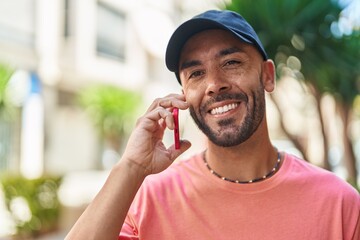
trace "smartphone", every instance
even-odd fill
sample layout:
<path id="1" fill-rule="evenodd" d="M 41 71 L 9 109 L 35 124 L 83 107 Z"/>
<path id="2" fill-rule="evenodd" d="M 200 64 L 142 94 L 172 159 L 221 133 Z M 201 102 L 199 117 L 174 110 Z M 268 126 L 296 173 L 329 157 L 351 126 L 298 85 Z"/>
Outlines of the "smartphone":
<path id="1" fill-rule="evenodd" d="M 175 149 L 180 149 L 180 141 L 179 124 L 179 116 L 178 118 L 179 113 L 179 109 L 177 108 L 173 108 L 172 113 L 174 120 L 175 127 L 174 130 Z"/>

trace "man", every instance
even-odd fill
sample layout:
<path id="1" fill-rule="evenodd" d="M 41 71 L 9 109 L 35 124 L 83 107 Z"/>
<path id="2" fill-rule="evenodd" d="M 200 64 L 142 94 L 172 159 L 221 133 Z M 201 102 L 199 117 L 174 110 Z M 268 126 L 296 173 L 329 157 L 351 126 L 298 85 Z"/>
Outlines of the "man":
<path id="1" fill-rule="evenodd" d="M 68 235 L 67 239 L 256 239 L 295 239 L 360 240 L 360 197 L 354 189 L 331 173 L 311 165 L 302 160 L 283 152 L 279 153 L 269 139 L 265 110 L 265 91 L 272 92 L 275 86 L 275 70 L 254 30 L 240 15 L 229 11 L 207 11 L 182 24 L 174 33 L 169 42 L 166 54 L 166 66 L 175 73 L 183 89 L 183 95 L 173 94 L 155 100 L 137 123 L 121 159 L 111 172 L 103 188 L 85 211 Z M 171 111 L 174 107 L 184 110 L 188 108 L 195 122 L 208 138 L 207 150 L 189 159 L 172 164 L 176 158 L 190 147 L 190 142 L 183 139 L 179 151 L 172 146 L 167 149 L 162 141 L 165 128 L 174 129 L 174 122 Z"/>

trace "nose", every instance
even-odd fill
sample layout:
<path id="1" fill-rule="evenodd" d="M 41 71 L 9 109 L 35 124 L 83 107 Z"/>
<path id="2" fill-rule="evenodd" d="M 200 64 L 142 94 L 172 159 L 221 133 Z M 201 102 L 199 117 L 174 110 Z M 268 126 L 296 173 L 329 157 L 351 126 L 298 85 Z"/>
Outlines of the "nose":
<path id="1" fill-rule="evenodd" d="M 219 94 L 220 93 L 225 92 L 231 89 L 231 85 L 221 74 L 211 73 L 213 74 L 208 74 L 206 81 L 207 87 L 206 94 L 210 96 Z"/>

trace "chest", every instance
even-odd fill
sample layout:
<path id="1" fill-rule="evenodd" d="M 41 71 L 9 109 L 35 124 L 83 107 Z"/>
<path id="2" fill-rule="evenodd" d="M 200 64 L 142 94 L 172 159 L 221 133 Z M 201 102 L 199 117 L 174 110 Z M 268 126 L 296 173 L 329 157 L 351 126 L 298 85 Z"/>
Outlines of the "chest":
<path id="1" fill-rule="evenodd" d="M 183 191 L 174 191 L 159 197 L 153 197 L 146 211 L 145 217 L 139 221 L 155 223 L 150 226 L 145 224 L 139 230 L 140 235 L 157 236 L 163 239 L 255 239 L 295 239 L 331 239 L 342 239 L 341 217 L 339 212 L 339 218 L 333 218 L 340 209 L 331 201 L 313 196 L 304 196 L 299 189 L 287 191 L 286 197 L 282 194 L 281 189 L 255 194 L 241 194 L 236 192 L 201 190 L 194 188 Z"/>

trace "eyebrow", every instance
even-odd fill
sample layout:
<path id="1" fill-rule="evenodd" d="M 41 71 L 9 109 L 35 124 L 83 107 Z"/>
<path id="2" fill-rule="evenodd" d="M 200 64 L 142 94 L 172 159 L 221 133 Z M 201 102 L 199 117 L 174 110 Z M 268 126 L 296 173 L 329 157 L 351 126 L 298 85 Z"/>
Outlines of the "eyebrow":
<path id="1" fill-rule="evenodd" d="M 224 49 L 219 52 L 216 56 L 217 57 L 221 57 L 235 53 L 239 52 L 243 52 L 240 48 L 236 47 L 229 47 L 231 48 Z"/>
<path id="2" fill-rule="evenodd" d="M 195 66 L 201 65 L 201 62 L 197 60 L 189 60 L 191 61 L 186 61 L 182 63 L 180 67 L 180 71 L 185 69 L 188 68 Z"/>
<path id="3" fill-rule="evenodd" d="M 215 57 L 217 58 L 221 57 L 235 53 L 239 52 L 243 52 L 242 50 L 237 47 L 231 47 L 222 50 L 218 53 L 217 53 Z M 201 65 L 201 61 L 197 60 L 189 60 L 191 61 L 186 61 L 182 63 L 179 69 L 180 69 L 180 71 L 185 69 L 188 68 L 195 66 Z"/>

